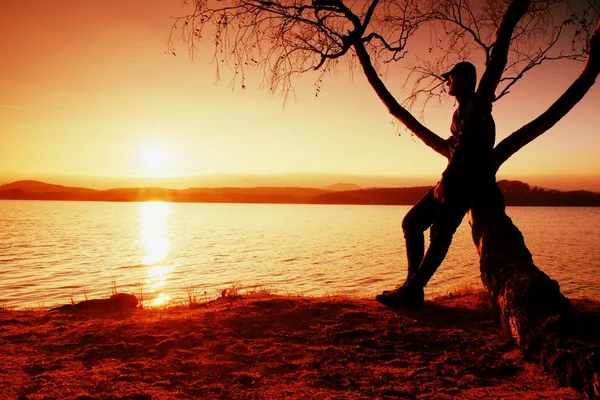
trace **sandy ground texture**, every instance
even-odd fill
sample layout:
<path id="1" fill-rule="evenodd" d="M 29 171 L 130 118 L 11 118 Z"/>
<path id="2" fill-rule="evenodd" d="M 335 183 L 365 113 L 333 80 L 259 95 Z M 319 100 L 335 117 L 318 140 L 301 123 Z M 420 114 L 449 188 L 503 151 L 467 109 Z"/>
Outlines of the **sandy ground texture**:
<path id="1" fill-rule="evenodd" d="M 567 388 L 558 388 L 552 378 L 536 365 L 523 360 L 519 351 L 507 340 L 494 320 L 486 294 L 475 294 L 437 298 L 420 310 L 393 310 L 368 299 L 354 299 L 334 297 L 310 298 L 272 295 L 255 295 L 226 297 L 192 309 L 185 307 L 151 310 L 138 309 L 128 314 L 93 315 L 37 310 L 20 311 L 0 309 L 0 399 L 200 399 L 204 398 L 247 399 L 577 399 L 579 395 Z M 600 308 L 597 303 L 587 302 L 583 306 Z"/>

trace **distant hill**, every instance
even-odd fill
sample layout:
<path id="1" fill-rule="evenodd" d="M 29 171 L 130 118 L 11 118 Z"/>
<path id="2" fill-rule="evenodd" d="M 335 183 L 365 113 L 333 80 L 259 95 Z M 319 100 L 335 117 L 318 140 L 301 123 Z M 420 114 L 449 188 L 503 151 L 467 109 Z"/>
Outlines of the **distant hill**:
<path id="1" fill-rule="evenodd" d="M 361 188 L 360 186 L 355 184 L 349 183 L 337 183 L 325 187 L 324 189 L 326 190 L 337 191 L 358 190 L 362 189 Z"/>
<path id="2" fill-rule="evenodd" d="M 345 204 L 378 205 L 414 205 L 427 191 L 431 189 L 431 186 L 418 186 L 420 187 L 396 188 L 374 188 L 337 192 L 325 193 L 318 196 L 313 199 L 313 203 L 320 204 Z"/>
<path id="3" fill-rule="evenodd" d="M 498 184 L 505 197 L 506 205 L 511 206 L 600 206 L 600 194 L 589 191 L 562 191 L 532 187 L 523 182 L 518 181 L 500 180 Z M 413 205 L 433 186 L 423 186 L 421 187 L 393 188 L 375 188 L 350 191 L 325 193 L 316 197 L 312 202 L 322 204 L 359 204 L 382 205 Z"/>
<path id="4" fill-rule="evenodd" d="M 375 205 L 414 205 L 432 186 L 425 186 L 394 188 L 375 188 L 351 190 L 341 189 L 320 189 L 296 187 L 257 187 L 245 188 L 233 187 L 211 188 L 195 188 L 182 190 L 159 188 L 121 188 L 105 190 L 99 190 L 50 184 L 37 181 L 19 181 L 0 186 L 0 199 L 27 200 L 109 201 L 125 202 L 134 201 L 210 202 L 215 203 L 277 203 L 300 204 L 352 204 Z M 502 180 L 498 182 L 508 206 L 600 206 L 600 194 L 588 191 L 562 191 L 532 187 L 523 182 Z M 341 184 L 342 186 L 331 185 L 330 187 L 348 187 L 352 184 Z"/>
<path id="5" fill-rule="evenodd" d="M 502 180 L 504 181 L 499 181 L 499 185 L 505 197 L 505 200 L 508 205 L 521 206 L 600 206 L 600 194 L 595 192 L 579 190 L 580 191 L 561 191 L 536 187 L 531 187 L 526 183 L 519 181 Z"/>
<path id="6" fill-rule="evenodd" d="M 2 185 L 0 185 L 0 199 L 17 199 L 40 200 L 87 200 L 94 199 L 98 191 L 91 189 L 50 184 L 44 182 L 29 180 L 24 180 Z"/>
<path id="7" fill-rule="evenodd" d="M 299 187 L 322 188 L 337 182 L 345 182 L 359 186 L 351 189 L 358 189 L 368 187 L 404 187 L 425 185 L 436 181 L 437 176 L 418 176 L 414 177 L 392 176 L 364 175 L 290 172 L 269 174 L 237 173 L 228 174 L 218 173 L 203 175 L 196 175 L 157 177 L 131 176 L 125 177 L 113 177 L 74 175 L 42 175 L 23 177 L 4 175 L 0 174 L 0 185 L 18 180 L 29 179 L 72 187 L 82 187 L 103 190 L 114 188 L 131 188 L 158 187 L 172 189 L 236 187 L 240 188 L 253 187 Z"/>
<path id="8" fill-rule="evenodd" d="M 32 180 L 23 180 L 3 185 L 0 185 L 0 190 L 21 190 L 28 193 L 37 193 L 54 192 L 58 193 L 73 192 L 94 192 L 96 190 L 77 187 L 71 187 L 60 185 L 51 184 L 43 182 Z"/>
<path id="9" fill-rule="evenodd" d="M 99 201 L 117 201 L 121 202 L 136 201 L 162 201 L 185 202 L 212 202 L 221 203 L 225 202 L 238 203 L 310 203 L 313 197 L 330 192 L 322 189 L 291 187 L 215 188 L 197 188 L 181 190 L 149 187 L 145 188 L 122 188 L 103 190 L 97 190 L 57 185 L 36 181 L 18 181 L 4 185 L 0 185 L 0 199 L 41 200 Z"/>

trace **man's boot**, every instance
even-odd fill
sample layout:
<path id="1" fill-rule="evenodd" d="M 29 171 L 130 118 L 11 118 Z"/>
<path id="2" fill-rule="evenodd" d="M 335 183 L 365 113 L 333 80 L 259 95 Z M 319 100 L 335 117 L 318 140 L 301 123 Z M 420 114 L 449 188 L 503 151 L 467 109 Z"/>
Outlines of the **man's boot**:
<path id="1" fill-rule="evenodd" d="M 406 281 L 404 284 L 391 291 L 385 291 L 375 297 L 375 300 L 385 305 L 390 306 L 404 308 L 418 308 L 422 306 L 424 302 L 424 288 L 413 281 Z"/>

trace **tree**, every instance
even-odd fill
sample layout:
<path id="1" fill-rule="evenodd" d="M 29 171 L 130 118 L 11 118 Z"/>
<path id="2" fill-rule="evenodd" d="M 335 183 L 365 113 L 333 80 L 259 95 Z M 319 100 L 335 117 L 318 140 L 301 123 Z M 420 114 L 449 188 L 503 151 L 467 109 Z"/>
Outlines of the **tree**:
<path id="1" fill-rule="evenodd" d="M 458 60 L 480 56 L 485 59 L 485 68 L 477 88 L 478 98 L 491 104 L 507 97 L 513 87 L 531 70 L 540 64 L 565 59 L 584 61 L 580 75 L 547 110 L 500 142 L 494 149 L 495 170 L 524 146 L 550 129 L 580 101 L 594 83 L 600 71 L 600 5 L 598 0 L 577 2 L 564 0 L 361 0 L 353 2 L 338 0 L 193 0 L 193 13 L 177 19 L 170 37 L 179 29 L 193 56 L 196 43 L 207 34 L 214 40 L 216 65 L 224 64 L 234 70 L 243 88 L 246 70 L 253 67 L 263 70 L 268 90 L 288 92 L 296 75 L 318 70 L 321 77 L 345 60 L 352 66 L 361 68 L 371 86 L 392 115 L 425 144 L 441 155 L 448 157 L 447 143 L 413 116 L 409 108 L 419 100 L 424 103 L 443 94 L 440 73 Z M 491 293 L 504 328 L 526 354 L 541 361 L 561 382 L 582 390 L 591 397 L 600 397 L 600 347 L 591 347 L 578 335 L 582 322 L 577 312 L 561 293 L 557 283 L 536 267 L 519 231 L 502 209 L 485 204 L 476 204 L 469 213 L 473 238 L 479 252 L 482 281 Z M 401 103 L 388 89 L 381 74 L 382 68 L 401 62 L 408 63 L 408 43 L 424 33 L 429 33 L 429 58 L 412 60 L 407 86 L 412 84 L 410 96 Z M 572 44 L 567 48 L 563 45 L 566 40 Z"/>

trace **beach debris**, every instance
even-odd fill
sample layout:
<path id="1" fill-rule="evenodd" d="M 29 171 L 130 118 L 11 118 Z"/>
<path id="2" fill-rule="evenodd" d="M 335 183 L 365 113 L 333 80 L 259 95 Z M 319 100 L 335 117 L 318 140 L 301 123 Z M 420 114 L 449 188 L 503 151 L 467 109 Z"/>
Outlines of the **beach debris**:
<path id="1" fill-rule="evenodd" d="M 69 304 L 57 307 L 51 309 L 51 311 L 57 311 L 75 313 L 116 313 L 135 310 L 138 304 L 138 301 L 134 294 L 116 293 L 105 299 L 97 299 L 85 300 L 75 304 Z"/>

